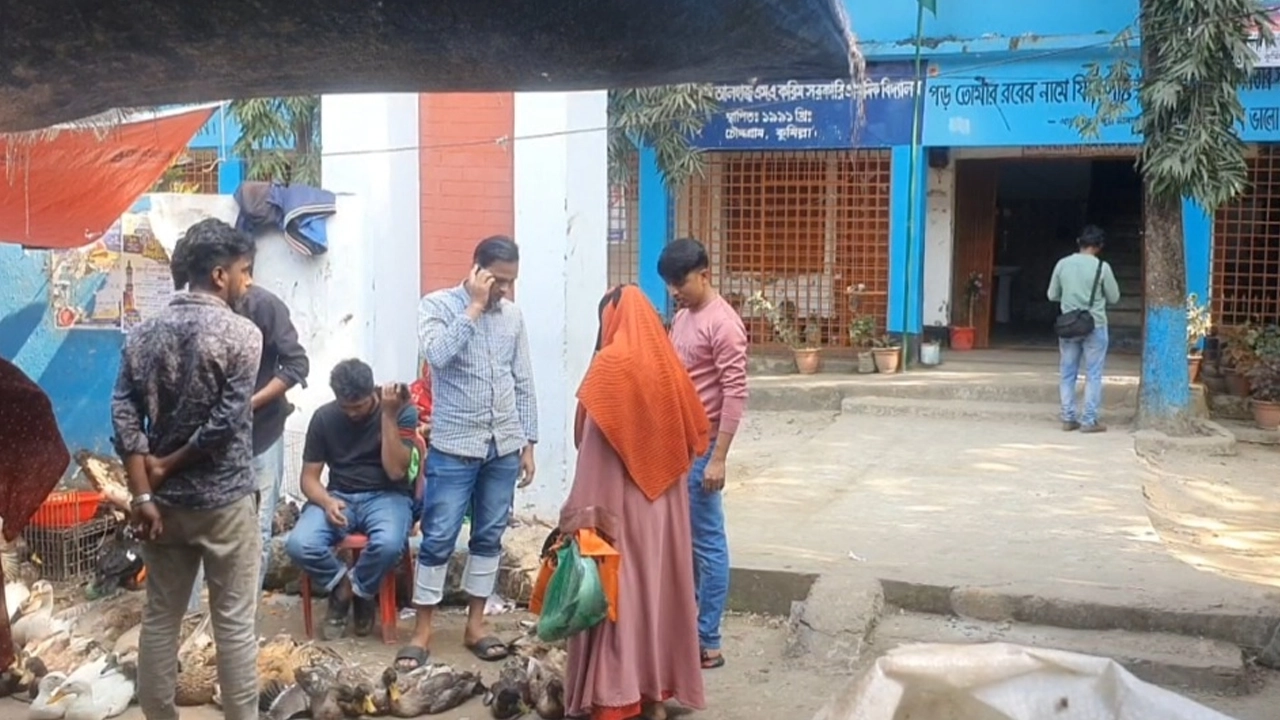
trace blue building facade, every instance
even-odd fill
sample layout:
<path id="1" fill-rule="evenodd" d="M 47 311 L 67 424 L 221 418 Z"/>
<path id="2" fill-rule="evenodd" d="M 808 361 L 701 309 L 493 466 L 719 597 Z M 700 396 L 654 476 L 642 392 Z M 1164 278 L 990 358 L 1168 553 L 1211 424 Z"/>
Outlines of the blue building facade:
<path id="1" fill-rule="evenodd" d="M 222 105 L 188 145 L 188 163 L 185 167 L 184 179 L 199 187 L 199 193 L 233 194 L 243 178 L 245 165 L 231 150 L 239 138 L 241 130 L 236 118 L 229 112 L 227 106 Z"/>
<path id="2" fill-rule="evenodd" d="M 793 310 L 812 338 L 831 348 L 849 344 L 844 330 L 855 313 L 874 313 L 883 332 L 945 336 L 948 325 L 976 327 L 979 346 L 1050 344 L 1053 308 L 1043 296 L 1053 263 L 1074 249 L 1074 239 L 1084 223 L 1098 224 L 1109 233 L 1108 256 L 1117 272 L 1125 299 L 1113 312 L 1113 346 L 1140 348 L 1142 333 L 1141 185 L 1133 167 L 1139 141 L 1127 124 L 1105 127 L 1097 138 L 1084 138 L 1071 121 L 1095 113 L 1084 92 L 1087 69 L 1126 56 L 1136 63 L 1138 47 L 1116 48 L 1116 34 L 1135 25 L 1137 0 L 1090 0 L 1068 5 L 1007 0 L 939 1 L 937 15 L 924 15 L 923 78 L 915 85 L 916 3 L 904 0 L 848 8 L 866 63 L 866 79 L 859 87 L 844 80 L 720 88 L 723 111 L 696 140 L 708 152 L 708 175 L 673 193 L 665 192 L 651 157 L 641 157 L 637 267 L 642 288 L 663 308 L 667 297 L 652 265 L 668 237 L 692 234 L 710 246 L 719 283 L 732 301 L 758 291 Z M 1216 321 L 1230 325 L 1246 312 L 1279 315 L 1280 237 L 1280 159 L 1273 160 L 1268 144 L 1280 140 L 1280 73 L 1263 67 L 1241 94 L 1247 112 L 1240 135 L 1251 144 L 1251 194 L 1212 216 L 1189 201 L 1183 207 L 1188 291 L 1213 300 Z M 963 287 L 975 273 L 988 289 L 969 310 Z M 913 152 L 912 132 L 918 122 L 922 146 Z"/>

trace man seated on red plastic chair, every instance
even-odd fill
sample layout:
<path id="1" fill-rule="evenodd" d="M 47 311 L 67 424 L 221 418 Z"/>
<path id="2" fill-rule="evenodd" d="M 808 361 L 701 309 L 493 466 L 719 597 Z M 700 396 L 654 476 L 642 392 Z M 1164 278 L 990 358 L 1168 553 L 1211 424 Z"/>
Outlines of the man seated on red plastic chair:
<path id="1" fill-rule="evenodd" d="M 383 577 L 394 570 L 404 551 L 413 517 L 415 482 L 421 473 L 424 445 L 418 433 L 418 409 L 410 402 L 407 387 L 398 383 L 375 387 L 371 367 L 355 359 L 340 362 L 333 369 L 329 383 L 337 399 L 317 409 L 310 422 L 305 441 L 300 485 L 308 502 L 285 545 L 290 558 L 308 574 L 313 585 L 329 593 L 329 612 L 320 635 L 328 641 L 342 637 L 352 616 L 357 637 L 370 634 L 378 608 L 375 597 Z M 349 571 L 333 550 L 344 537 L 356 533 L 367 536 L 369 542 Z M 328 487 L 321 483 L 321 471 L 327 465 L 329 469 Z"/>

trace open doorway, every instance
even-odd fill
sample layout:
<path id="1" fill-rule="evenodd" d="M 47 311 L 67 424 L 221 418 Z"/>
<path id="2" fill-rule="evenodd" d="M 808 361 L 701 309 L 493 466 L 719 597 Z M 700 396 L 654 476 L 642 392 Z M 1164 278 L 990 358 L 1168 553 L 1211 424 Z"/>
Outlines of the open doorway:
<path id="1" fill-rule="evenodd" d="M 977 202 L 991 209 L 992 221 L 968 224 L 969 231 L 956 234 L 957 280 L 976 270 L 989 278 L 990 297 L 981 303 L 975 318 L 980 346 L 1015 347 L 1056 347 L 1052 325 L 1059 308 L 1045 294 L 1057 260 L 1076 250 L 1075 240 L 1084 224 L 1098 224 L 1108 235 L 1103 257 L 1111 264 L 1121 290 L 1122 302 L 1107 311 L 1113 349 L 1140 348 L 1142 333 L 1142 187 L 1132 159 L 1014 159 L 964 162 L 992 165 L 973 174 L 987 180 L 985 197 L 965 197 L 966 193 L 958 193 L 958 202 Z M 957 206 L 957 216 L 982 214 L 980 209 Z M 964 181 L 965 172 L 959 169 L 958 183 Z M 963 257 L 971 267 L 959 267 Z M 989 256 L 989 267 L 979 268 Z"/>

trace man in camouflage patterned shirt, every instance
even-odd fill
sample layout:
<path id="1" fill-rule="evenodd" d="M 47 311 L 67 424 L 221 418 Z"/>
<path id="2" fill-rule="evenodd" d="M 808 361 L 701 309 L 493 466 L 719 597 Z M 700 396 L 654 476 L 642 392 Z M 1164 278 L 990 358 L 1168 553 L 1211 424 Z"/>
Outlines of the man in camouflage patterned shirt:
<path id="1" fill-rule="evenodd" d="M 125 463 L 132 500 L 132 523 L 143 543 L 147 597 L 139 645 L 137 698 L 147 720 L 178 720 L 175 698 L 179 633 L 198 568 L 203 564 L 208 582 L 223 710 L 227 720 L 258 720 L 257 643 L 255 633 L 261 540 L 258 530 L 256 478 L 252 469 L 252 398 L 262 350 L 262 335 L 254 323 L 231 310 L 252 284 L 253 240 L 223 222 L 211 219 L 197 223 L 187 230 L 183 262 L 189 273 L 190 292 L 176 294 L 165 311 L 134 329 L 126 339 L 111 407 L 116 449 Z"/>

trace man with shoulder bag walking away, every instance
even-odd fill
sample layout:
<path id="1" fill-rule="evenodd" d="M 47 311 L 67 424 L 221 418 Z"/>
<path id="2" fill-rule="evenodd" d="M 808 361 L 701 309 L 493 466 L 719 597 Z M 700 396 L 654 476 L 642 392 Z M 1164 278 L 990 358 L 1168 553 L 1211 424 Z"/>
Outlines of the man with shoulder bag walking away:
<path id="1" fill-rule="evenodd" d="M 1102 397 L 1102 376 L 1109 339 L 1107 323 L 1106 307 L 1117 303 L 1121 296 L 1111 266 L 1098 257 L 1104 245 L 1106 235 L 1098 226 L 1087 225 L 1077 240 L 1079 251 L 1060 260 L 1054 269 L 1048 290 L 1048 300 L 1060 303 L 1060 314 L 1055 323 L 1055 331 L 1059 339 L 1061 419 L 1064 431 L 1080 430 L 1085 433 L 1106 432 L 1106 427 L 1097 419 Z M 1084 364 L 1085 384 L 1083 411 L 1077 411 L 1076 386 L 1082 359 Z"/>

